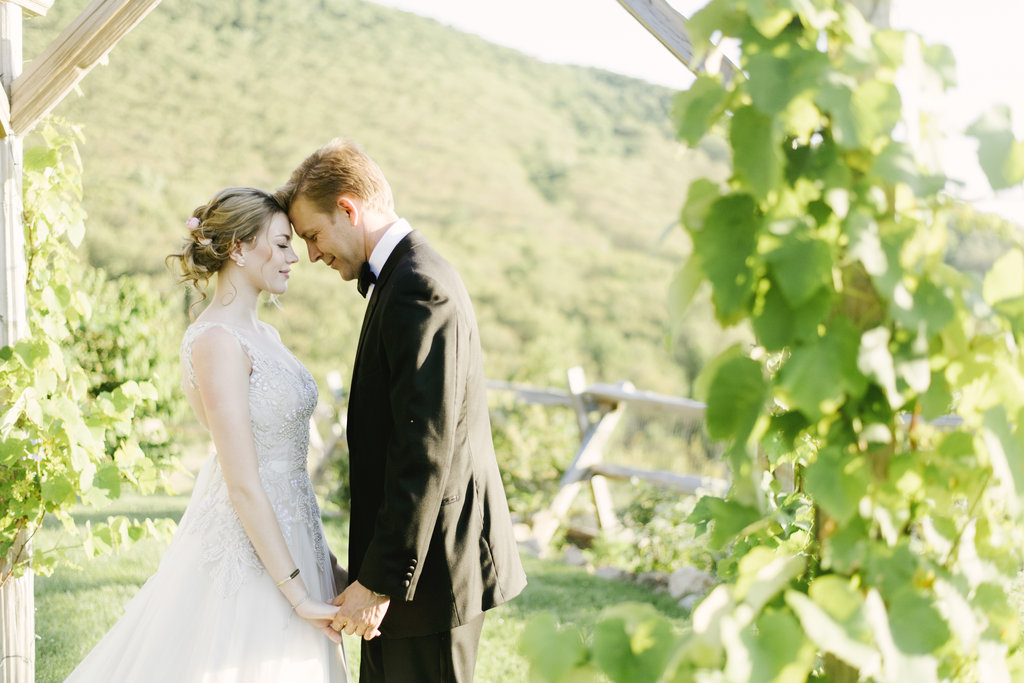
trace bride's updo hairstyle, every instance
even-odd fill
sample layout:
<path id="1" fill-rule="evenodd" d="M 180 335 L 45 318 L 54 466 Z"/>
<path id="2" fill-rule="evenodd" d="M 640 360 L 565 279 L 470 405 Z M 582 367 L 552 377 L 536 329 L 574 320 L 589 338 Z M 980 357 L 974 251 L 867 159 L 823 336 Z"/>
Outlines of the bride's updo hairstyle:
<path id="1" fill-rule="evenodd" d="M 204 288 L 211 277 L 221 269 L 237 246 L 254 242 L 275 214 L 284 212 L 283 208 L 271 194 L 256 188 L 236 187 L 222 190 L 215 195 L 209 203 L 196 208 L 185 224 L 188 232 L 179 252 L 168 255 L 165 260 L 170 267 L 172 261 L 177 260 L 180 272 L 179 283 L 189 282 L 202 296 L 201 301 L 207 297 Z"/>

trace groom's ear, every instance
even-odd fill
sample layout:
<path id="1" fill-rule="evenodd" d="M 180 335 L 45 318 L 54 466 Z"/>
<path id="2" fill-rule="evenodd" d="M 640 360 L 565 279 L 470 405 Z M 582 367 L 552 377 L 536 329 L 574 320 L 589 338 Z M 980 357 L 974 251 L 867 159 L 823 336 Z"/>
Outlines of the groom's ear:
<path id="1" fill-rule="evenodd" d="M 359 206 L 351 197 L 343 195 L 336 200 L 336 206 L 338 211 L 346 215 L 351 225 L 355 226 L 358 223 L 361 211 Z"/>

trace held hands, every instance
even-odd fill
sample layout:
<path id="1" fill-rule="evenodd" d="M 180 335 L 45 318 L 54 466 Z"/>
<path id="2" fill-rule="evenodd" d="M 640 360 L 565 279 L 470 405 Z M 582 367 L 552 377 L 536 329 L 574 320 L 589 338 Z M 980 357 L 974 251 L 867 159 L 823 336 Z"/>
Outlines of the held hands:
<path id="1" fill-rule="evenodd" d="M 380 635 L 379 627 L 384 618 L 391 601 L 387 596 L 380 596 L 372 592 L 356 580 L 331 602 L 339 607 L 330 628 L 338 632 L 344 631 L 348 635 L 356 635 L 368 640 Z"/>
<path id="2" fill-rule="evenodd" d="M 297 615 L 313 624 L 318 629 L 325 633 L 329 639 L 336 643 L 342 643 L 341 633 L 331 627 L 331 623 L 338 611 L 337 607 L 330 604 L 313 599 L 308 595 L 293 607 Z"/>

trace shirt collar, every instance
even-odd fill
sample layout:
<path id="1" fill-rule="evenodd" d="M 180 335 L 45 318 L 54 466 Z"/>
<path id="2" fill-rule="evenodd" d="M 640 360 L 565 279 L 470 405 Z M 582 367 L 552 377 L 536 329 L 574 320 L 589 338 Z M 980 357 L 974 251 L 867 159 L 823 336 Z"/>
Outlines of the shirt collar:
<path id="1" fill-rule="evenodd" d="M 382 269 L 394 249 L 401 240 L 413 230 L 406 219 L 400 218 L 390 226 L 374 248 L 369 259 L 369 264 L 374 276 L 379 276 Z"/>

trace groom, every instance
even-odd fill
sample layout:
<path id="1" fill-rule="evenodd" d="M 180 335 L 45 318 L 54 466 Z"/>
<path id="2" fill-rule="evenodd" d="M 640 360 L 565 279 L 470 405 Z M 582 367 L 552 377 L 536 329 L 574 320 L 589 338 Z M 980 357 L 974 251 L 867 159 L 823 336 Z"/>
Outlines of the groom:
<path id="1" fill-rule="evenodd" d="M 349 548 L 349 585 L 334 602 L 341 607 L 332 626 L 362 637 L 360 681 L 471 681 L 485 611 L 517 596 L 526 585 L 491 439 L 480 342 L 471 300 L 457 272 L 394 209 L 391 189 L 378 166 L 351 141 L 335 139 L 308 157 L 278 193 L 298 235 L 306 242 L 311 262 L 321 261 L 347 280 L 357 279 L 360 293 L 368 297 L 350 388 L 347 429 L 350 458 L 351 514 Z"/>

